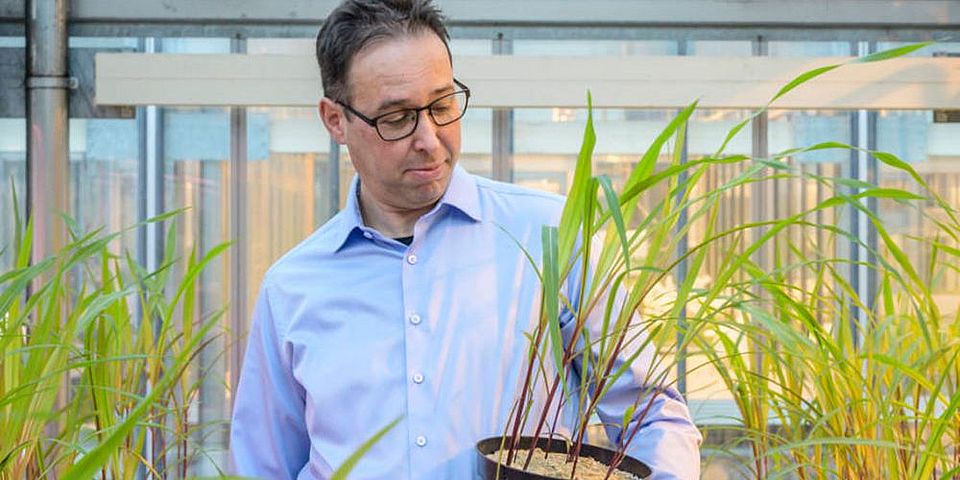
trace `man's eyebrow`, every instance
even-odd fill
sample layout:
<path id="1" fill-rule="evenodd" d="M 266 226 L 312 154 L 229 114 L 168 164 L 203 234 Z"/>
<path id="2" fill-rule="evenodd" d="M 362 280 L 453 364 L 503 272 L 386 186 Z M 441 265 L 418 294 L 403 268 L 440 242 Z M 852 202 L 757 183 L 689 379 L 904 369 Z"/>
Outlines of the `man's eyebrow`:
<path id="1" fill-rule="evenodd" d="M 410 108 L 419 107 L 423 105 L 416 105 L 418 106 L 411 105 L 409 101 L 404 99 L 388 99 L 381 103 L 377 110 L 377 113 L 382 113 L 404 108 Z M 444 94 L 453 92 L 455 88 L 453 84 L 435 89 L 431 94 L 435 99 Z"/>

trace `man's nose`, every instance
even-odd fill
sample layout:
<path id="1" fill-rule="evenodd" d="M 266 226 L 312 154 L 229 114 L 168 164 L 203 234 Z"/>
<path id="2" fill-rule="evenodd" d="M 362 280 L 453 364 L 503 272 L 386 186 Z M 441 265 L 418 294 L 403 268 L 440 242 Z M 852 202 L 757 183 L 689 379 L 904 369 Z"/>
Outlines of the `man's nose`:
<path id="1" fill-rule="evenodd" d="M 427 151 L 434 149 L 439 144 L 438 131 L 440 127 L 435 124 L 432 118 L 429 114 L 429 110 L 424 110 L 418 113 L 420 117 L 413 135 L 415 149 Z"/>

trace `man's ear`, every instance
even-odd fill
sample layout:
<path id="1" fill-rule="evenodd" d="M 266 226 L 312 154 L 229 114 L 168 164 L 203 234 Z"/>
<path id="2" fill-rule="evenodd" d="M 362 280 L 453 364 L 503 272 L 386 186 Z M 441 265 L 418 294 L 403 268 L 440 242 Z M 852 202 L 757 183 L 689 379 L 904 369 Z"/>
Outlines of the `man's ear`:
<path id="1" fill-rule="evenodd" d="M 318 105 L 319 115 L 325 127 L 331 136 L 338 144 L 345 144 L 345 125 L 346 119 L 343 111 L 340 106 L 327 97 L 322 97 Z"/>

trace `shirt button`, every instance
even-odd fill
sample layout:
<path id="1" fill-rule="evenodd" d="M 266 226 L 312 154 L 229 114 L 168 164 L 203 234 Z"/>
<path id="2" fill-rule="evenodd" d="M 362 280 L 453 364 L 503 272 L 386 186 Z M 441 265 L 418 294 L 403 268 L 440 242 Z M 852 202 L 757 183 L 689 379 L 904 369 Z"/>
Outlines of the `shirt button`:
<path id="1" fill-rule="evenodd" d="M 414 325 L 419 325 L 422 321 L 421 317 L 417 314 L 413 314 L 409 316 L 409 322 Z"/>
<path id="2" fill-rule="evenodd" d="M 411 265 L 415 265 L 417 262 L 417 257 L 415 254 L 411 254 L 407 256 L 407 262 Z"/>
<path id="3" fill-rule="evenodd" d="M 424 380 L 424 376 L 420 373 L 418 373 L 413 375 L 413 379 L 414 383 L 419 384 L 421 384 Z"/>
<path id="4" fill-rule="evenodd" d="M 426 437 L 421 435 L 421 436 L 416 437 L 415 442 L 418 447 L 424 447 L 427 443 L 427 439 Z"/>
<path id="5" fill-rule="evenodd" d="M 373 235 L 372 233 L 368 232 L 365 231 L 363 234 L 364 237 L 368 239 L 372 239 Z"/>

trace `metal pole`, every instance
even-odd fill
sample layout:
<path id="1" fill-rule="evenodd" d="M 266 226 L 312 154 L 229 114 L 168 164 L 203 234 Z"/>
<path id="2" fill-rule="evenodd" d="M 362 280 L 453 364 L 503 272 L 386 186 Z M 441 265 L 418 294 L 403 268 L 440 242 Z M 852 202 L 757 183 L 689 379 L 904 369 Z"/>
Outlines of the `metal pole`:
<path id="1" fill-rule="evenodd" d="M 31 262 L 35 264 L 59 251 L 66 243 L 66 226 L 59 216 L 63 213 L 70 213 L 69 204 L 68 90 L 70 83 L 67 73 L 67 0 L 28 0 L 25 18 L 26 36 L 26 68 L 27 168 L 27 189 L 26 216 L 32 220 L 33 234 Z M 67 404 L 70 384 L 65 375 L 59 386 L 55 407 L 58 411 Z M 54 420 L 45 425 L 46 434 L 54 438 L 60 430 L 60 421 Z M 34 292 L 39 284 L 50 277 L 46 276 L 35 281 Z"/>
<path id="2" fill-rule="evenodd" d="M 491 171 L 493 179 L 504 182 L 513 183 L 514 179 L 514 112 L 512 108 L 493 108 L 492 113 L 492 139 L 491 152 L 492 162 Z M 492 44 L 493 55 L 511 55 L 513 51 L 511 38 L 504 38 L 503 33 L 498 33 Z"/>
<path id="3" fill-rule="evenodd" d="M 64 223 L 59 217 L 61 213 L 70 213 L 69 193 L 68 98 L 70 80 L 67 74 L 68 35 L 67 30 L 68 0 L 28 0 L 26 14 L 27 60 L 26 64 L 27 162 L 27 215 L 32 218 L 34 236 L 32 260 L 36 262 L 56 252 L 65 244 L 66 234 Z"/>
<path id="4" fill-rule="evenodd" d="M 770 180 L 762 180 L 751 186 L 753 217 L 753 221 L 770 221 L 776 213 L 775 206 L 781 200 L 775 197 L 775 191 L 769 184 Z M 752 158 L 757 159 L 769 158 L 769 113 L 765 111 L 752 120 Z M 755 263 L 764 271 L 770 272 L 773 267 L 773 252 L 772 241 L 768 240 L 765 244 L 756 251 L 753 257 Z M 761 334 L 754 343 L 748 343 L 750 349 L 754 349 L 753 360 L 753 371 L 763 379 L 765 357 L 759 345 L 768 340 Z M 767 38 L 758 37 L 753 43 L 753 56 L 769 56 L 769 46 Z M 767 460 L 763 457 L 757 465 L 757 478 L 765 478 L 769 472 Z M 754 240 L 759 240 L 768 231 L 768 227 L 764 226 L 754 229 Z M 758 299 L 762 299 L 767 295 L 759 286 L 755 286 L 754 291 Z M 770 173 L 769 166 L 757 174 L 761 179 Z"/>
<path id="5" fill-rule="evenodd" d="M 226 366 L 229 380 L 225 413 L 228 419 L 232 411 L 233 403 L 243 359 L 245 340 L 249 316 L 247 296 L 247 250 L 249 246 L 249 237 L 247 233 L 247 168 L 248 158 L 247 143 L 248 137 L 247 110 L 242 107 L 230 107 L 231 139 L 229 175 L 230 189 L 230 207 L 228 211 L 231 239 L 234 243 L 229 256 L 231 277 L 230 282 L 231 293 L 229 315 L 232 336 L 228 347 L 230 354 Z M 231 52 L 238 54 L 246 53 L 246 39 L 236 38 L 231 40 Z"/>
<path id="6" fill-rule="evenodd" d="M 678 355 L 677 372 L 677 390 L 686 397 L 687 393 L 687 367 L 688 349 L 683 345 L 686 338 L 687 318 L 687 311 L 685 305 L 680 308 L 678 322 L 680 326 L 677 336 Z M 681 207 L 676 228 L 676 232 L 679 236 L 676 252 L 677 257 L 681 258 L 676 269 L 676 285 L 683 285 L 688 275 L 688 261 L 685 256 L 688 252 L 688 236 L 685 230 L 688 223 L 688 207 Z M 685 128 L 680 161 L 682 165 L 688 163 L 689 146 L 687 141 L 689 137 L 689 130 Z M 688 56 L 688 42 L 679 40 L 677 56 Z M 679 207 L 689 187 L 679 188 L 676 197 L 677 206 Z M 682 186 L 689 181 L 688 171 L 684 170 L 680 174 L 679 182 Z"/>

